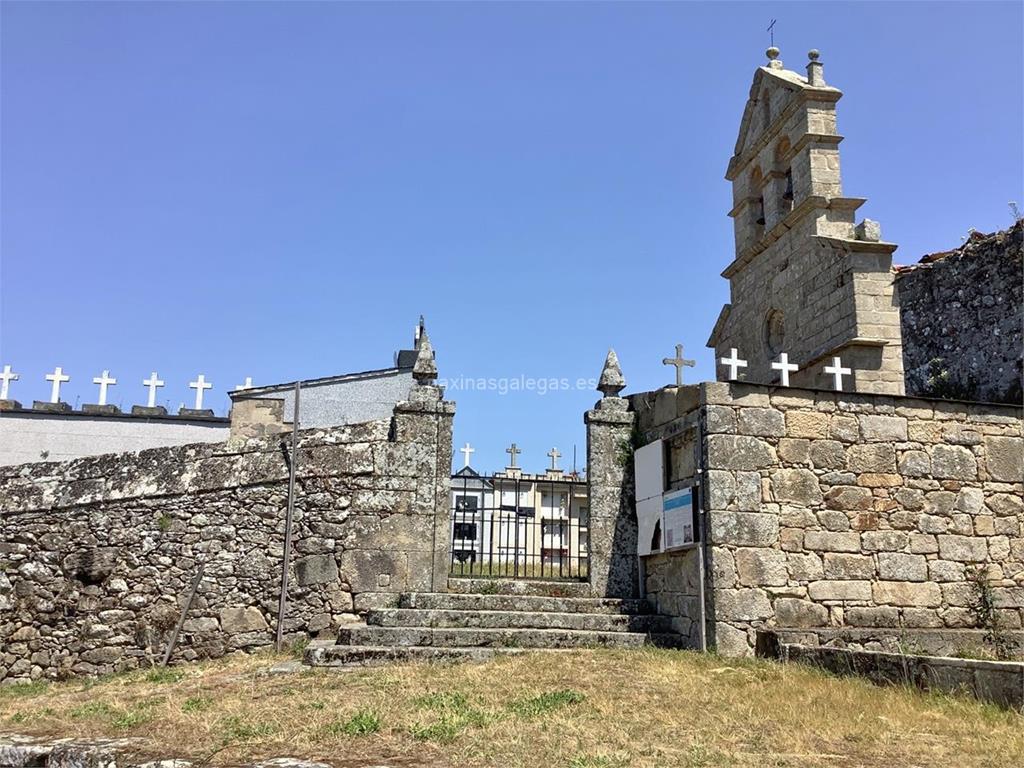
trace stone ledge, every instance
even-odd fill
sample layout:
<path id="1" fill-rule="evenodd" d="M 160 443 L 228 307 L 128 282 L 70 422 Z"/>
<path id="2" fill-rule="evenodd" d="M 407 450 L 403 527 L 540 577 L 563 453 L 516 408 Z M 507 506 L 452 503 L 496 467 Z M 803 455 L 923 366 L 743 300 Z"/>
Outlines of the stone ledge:
<path id="1" fill-rule="evenodd" d="M 1024 663 L 905 654 L 826 647 L 813 647 L 782 642 L 778 633 L 762 631 L 757 634 L 757 655 L 787 662 L 793 661 L 819 667 L 835 674 L 863 676 L 879 685 L 911 685 L 921 690 L 966 694 L 1008 709 L 1024 712 Z"/>

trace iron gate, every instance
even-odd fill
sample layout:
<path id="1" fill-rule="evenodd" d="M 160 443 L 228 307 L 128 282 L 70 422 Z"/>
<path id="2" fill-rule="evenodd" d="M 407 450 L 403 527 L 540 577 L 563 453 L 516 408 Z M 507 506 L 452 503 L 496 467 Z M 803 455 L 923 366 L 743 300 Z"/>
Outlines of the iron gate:
<path id="1" fill-rule="evenodd" d="M 588 577 L 589 543 L 589 507 L 586 482 L 574 476 L 557 477 L 502 474 L 483 476 L 468 468 L 452 477 L 452 541 L 451 575 L 467 577 L 497 577 L 527 579 L 554 579 L 586 581 Z"/>

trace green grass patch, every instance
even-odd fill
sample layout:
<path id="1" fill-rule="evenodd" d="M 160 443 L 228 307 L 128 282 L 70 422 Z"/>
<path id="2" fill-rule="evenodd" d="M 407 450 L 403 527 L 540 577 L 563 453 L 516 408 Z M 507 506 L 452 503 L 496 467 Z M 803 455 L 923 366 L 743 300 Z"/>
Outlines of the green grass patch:
<path id="1" fill-rule="evenodd" d="M 231 716 L 223 720 L 221 725 L 223 731 L 222 742 L 226 744 L 238 742 L 255 741 L 272 735 L 275 730 L 275 726 L 269 723 L 248 721 L 239 716 Z"/>
<path id="2" fill-rule="evenodd" d="M 0 687 L 0 699 L 5 698 L 16 698 L 37 696 L 47 692 L 50 684 L 44 681 L 37 680 L 29 682 L 21 682 Z"/>
<path id="3" fill-rule="evenodd" d="M 153 716 L 151 713 L 140 710 L 124 710 L 114 716 L 111 722 L 114 727 L 121 729 L 130 729 L 144 724 L 152 720 Z"/>
<path id="4" fill-rule="evenodd" d="M 371 710 L 360 710 L 346 721 L 333 723 L 327 729 L 332 735 L 363 736 L 379 732 L 382 727 L 382 719 L 377 713 Z"/>
<path id="5" fill-rule="evenodd" d="M 194 696 L 186 699 L 182 704 L 181 711 L 188 713 L 197 713 L 202 712 L 210 708 L 214 703 L 212 697 Z"/>
<path id="6" fill-rule="evenodd" d="M 582 703 L 586 698 L 582 693 L 569 689 L 547 692 L 531 698 L 512 701 L 507 708 L 516 715 L 525 718 L 536 717 L 565 707 Z"/>
<path id="7" fill-rule="evenodd" d="M 158 684 L 176 683 L 183 679 L 185 675 L 183 671 L 176 669 L 165 667 L 155 667 L 146 672 L 144 679 L 146 682 Z"/>
<path id="8" fill-rule="evenodd" d="M 115 709 L 105 702 L 99 701 L 92 701 L 81 705 L 71 710 L 70 716 L 75 719 L 110 718 L 117 714 Z"/>
<path id="9" fill-rule="evenodd" d="M 483 726 L 492 721 L 494 716 L 471 705 L 466 695 L 460 692 L 436 692 L 414 699 L 413 704 L 417 709 L 426 710 L 436 715 L 436 719 L 428 723 L 417 722 L 410 727 L 409 732 L 417 739 L 445 744 L 454 741 L 466 728 Z"/>

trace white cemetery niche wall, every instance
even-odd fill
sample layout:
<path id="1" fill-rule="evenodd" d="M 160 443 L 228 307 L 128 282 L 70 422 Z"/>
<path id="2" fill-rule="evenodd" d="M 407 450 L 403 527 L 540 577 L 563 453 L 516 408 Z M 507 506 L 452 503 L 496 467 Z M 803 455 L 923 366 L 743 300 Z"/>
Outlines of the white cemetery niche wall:
<path id="1" fill-rule="evenodd" d="M 92 415 L 79 412 L 51 413 L 23 409 L 0 413 L 0 466 L 47 461 L 62 461 L 82 457 L 168 446 L 221 442 L 229 437 L 229 422 L 225 418 L 191 419 L 175 416 L 141 418 L 129 415 Z"/>

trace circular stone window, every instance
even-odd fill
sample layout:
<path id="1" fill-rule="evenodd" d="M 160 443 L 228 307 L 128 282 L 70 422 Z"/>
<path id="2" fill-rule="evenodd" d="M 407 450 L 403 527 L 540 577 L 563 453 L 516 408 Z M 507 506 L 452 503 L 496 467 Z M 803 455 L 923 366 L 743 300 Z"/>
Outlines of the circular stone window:
<path id="1" fill-rule="evenodd" d="M 785 331 L 784 314 L 779 310 L 773 309 L 768 312 L 765 320 L 764 331 L 764 342 L 770 356 L 776 356 L 783 350 L 783 346 L 785 342 Z"/>

